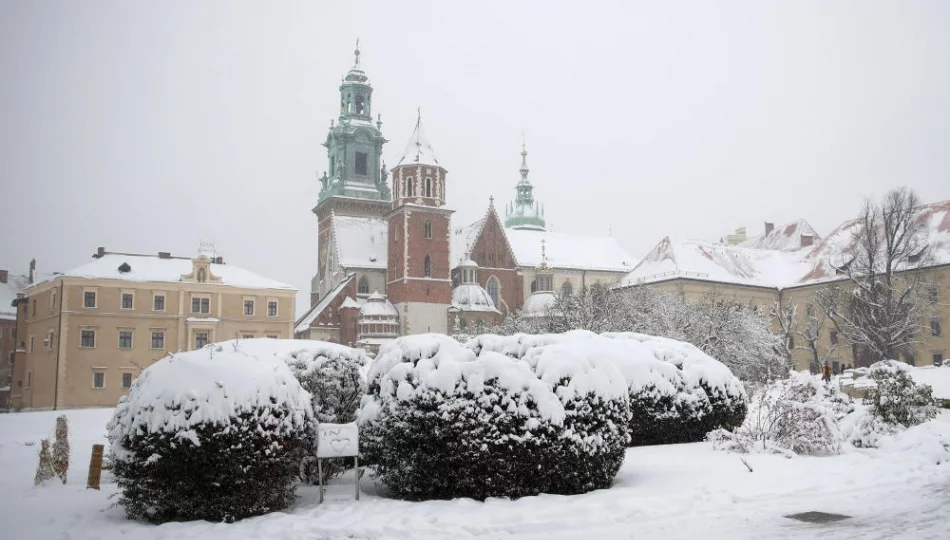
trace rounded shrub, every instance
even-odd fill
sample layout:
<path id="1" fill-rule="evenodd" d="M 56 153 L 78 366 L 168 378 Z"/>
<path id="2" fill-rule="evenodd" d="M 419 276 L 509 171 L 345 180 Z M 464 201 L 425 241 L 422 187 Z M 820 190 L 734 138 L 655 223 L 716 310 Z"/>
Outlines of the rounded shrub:
<path id="1" fill-rule="evenodd" d="M 166 357 L 142 372 L 127 396 L 121 399 L 108 428 L 116 478 L 120 493 L 119 503 L 130 518 L 157 522 L 199 519 L 228 522 L 285 508 L 293 501 L 300 458 L 313 447 L 311 398 L 294 377 L 287 365 L 272 356 L 254 356 L 234 346 L 214 345 L 203 349 Z"/>
<path id="2" fill-rule="evenodd" d="M 540 493 L 578 493 L 609 486 L 621 464 L 626 438 L 627 405 L 623 379 L 612 366 L 571 356 L 569 350 L 540 355 L 532 362 L 518 361 L 490 351 L 477 354 L 445 336 L 427 335 L 403 337 L 379 352 L 368 377 L 369 392 L 361 412 L 361 446 L 365 460 L 373 465 L 377 477 L 397 496 L 409 499 L 515 497 Z"/>
<path id="3" fill-rule="evenodd" d="M 743 423 L 747 409 L 747 398 L 742 384 L 725 365 L 707 355 L 691 344 L 670 339 L 633 333 L 608 333 L 600 335 L 585 331 L 574 331 L 561 334 L 534 335 L 520 334 L 509 336 L 485 335 L 471 339 L 466 346 L 475 351 L 494 351 L 516 359 L 528 358 L 534 349 L 542 349 L 556 344 L 577 343 L 579 348 L 594 351 L 601 358 L 614 364 L 626 379 L 630 412 L 629 433 L 630 446 L 695 442 L 703 441 L 707 433 L 719 428 L 734 429 Z"/>

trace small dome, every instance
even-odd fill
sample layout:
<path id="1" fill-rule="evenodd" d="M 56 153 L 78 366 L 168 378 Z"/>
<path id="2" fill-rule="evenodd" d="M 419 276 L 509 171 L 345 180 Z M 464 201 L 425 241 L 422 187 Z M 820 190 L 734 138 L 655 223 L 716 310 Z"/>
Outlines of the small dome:
<path id="1" fill-rule="evenodd" d="M 549 310 L 554 304 L 557 298 L 554 292 L 550 291 L 539 291 L 532 294 L 526 299 L 522 308 L 522 315 L 526 317 L 543 317 L 549 315 Z"/>
<path id="2" fill-rule="evenodd" d="M 468 257 L 467 259 L 462 262 L 458 267 L 461 268 L 478 268 L 478 264 Z"/>
<path id="3" fill-rule="evenodd" d="M 345 77 L 345 82 L 354 82 L 358 83 L 367 84 L 368 82 L 368 78 L 363 70 L 357 67 L 355 67 L 349 71 Z"/>
<path id="4" fill-rule="evenodd" d="M 480 285 L 471 283 L 460 285 L 453 289 L 452 303 L 452 307 L 458 311 L 475 312 L 498 312 L 489 294 Z"/>
<path id="5" fill-rule="evenodd" d="M 361 308 L 359 313 L 360 317 L 367 316 L 391 317 L 394 318 L 398 317 L 398 312 L 391 302 L 376 291 L 368 298 Z"/>

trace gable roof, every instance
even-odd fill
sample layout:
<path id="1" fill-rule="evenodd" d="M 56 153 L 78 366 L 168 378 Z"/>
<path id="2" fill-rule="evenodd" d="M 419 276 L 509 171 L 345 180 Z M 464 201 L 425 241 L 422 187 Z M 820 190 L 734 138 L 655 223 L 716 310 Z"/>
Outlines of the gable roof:
<path id="1" fill-rule="evenodd" d="M 340 265 L 345 268 L 362 268 L 385 269 L 387 264 L 388 234 L 388 225 L 386 219 L 371 217 L 362 217 L 342 216 L 333 214 L 331 218 L 331 224 L 337 257 Z"/>
<path id="2" fill-rule="evenodd" d="M 484 225 L 486 218 L 484 217 L 466 226 L 454 229 L 450 238 L 450 267 L 455 268 L 469 258 L 471 253 Z"/>
<path id="3" fill-rule="evenodd" d="M 329 306 L 330 302 L 340 294 L 343 290 L 354 278 L 356 274 L 350 274 L 339 284 L 314 305 L 303 315 L 295 322 L 294 333 L 302 332 L 310 328 L 314 320 Z"/>
<path id="4" fill-rule="evenodd" d="M 630 272 L 636 265 L 636 259 L 628 254 L 613 237 L 605 236 L 579 235 L 531 230 L 506 228 L 504 230 L 519 267 L 539 267 L 542 261 L 541 240 L 544 239 L 548 265 L 554 268 Z"/>
<path id="5" fill-rule="evenodd" d="M 787 251 L 796 251 L 809 246 L 803 246 L 803 236 L 810 236 L 813 242 L 817 243 L 821 238 L 805 219 L 800 219 L 775 228 L 771 232 L 754 237 L 738 244 L 741 247 Z"/>
<path id="6" fill-rule="evenodd" d="M 191 259 L 181 258 L 162 258 L 150 255 L 118 254 L 108 253 L 88 263 L 60 274 L 67 277 L 112 279 L 139 282 L 180 282 L 183 275 L 190 274 L 193 270 L 193 263 Z M 221 278 L 221 282 L 207 284 L 218 284 L 241 288 L 298 290 L 294 287 L 259 275 L 237 266 L 211 263 L 209 267 L 211 274 Z M 127 272 L 120 272 L 119 267 L 124 264 L 128 264 L 131 269 Z"/>

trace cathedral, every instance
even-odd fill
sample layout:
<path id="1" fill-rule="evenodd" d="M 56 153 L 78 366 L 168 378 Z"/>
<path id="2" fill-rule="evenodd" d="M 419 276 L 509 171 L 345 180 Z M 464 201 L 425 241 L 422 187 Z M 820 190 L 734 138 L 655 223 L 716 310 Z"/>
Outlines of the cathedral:
<path id="1" fill-rule="evenodd" d="M 491 198 L 482 218 L 466 226 L 454 227 L 446 198 L 450 178 L 424 133 L 420 115 L 403 153 L 390 170 L 382 157 L 385 142 L 379 114 L 374 121 L 372 109 L 373 88 L 360 64 L 360 50 L 355 50 L 355 63 L 340 84 L 340 114 L 331 124 L 325 141 L 329 168 L 321 176 L 317 204 L 312 210 L 317 219 L 318 267 L 311 284 L 311 307 L 295 324 L 297 338 L 324 340 L 376 350 L 380 345 L 399 336 L 420 333 L 462 333 L 476 325 L 498 323 L 517 309 L 527 316 L 542 316 L 556 295 L 569 294 L 590 284 L 616 284 L 635 267 L 635 262 L 612 237 L 576 235 L 550 231 L 544 215 L 544 208 L 534 197 L 524 144 L 521 153 L 520 177 L 515 186 L 515 199 L 503 207 L 503 219 Z"/>

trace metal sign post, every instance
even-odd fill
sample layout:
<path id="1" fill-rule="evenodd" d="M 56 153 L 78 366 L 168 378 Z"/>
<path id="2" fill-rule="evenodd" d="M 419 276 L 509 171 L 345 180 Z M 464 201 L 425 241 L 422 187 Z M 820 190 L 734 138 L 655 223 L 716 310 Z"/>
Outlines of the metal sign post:
<path id="1" fill-rule="evenodd" d="M 319 484 L 319 502 L 322 503 L 324 499 L 325 488 L 322 475 L 322 459 L 333 458 L 354 457 L 355 494 L 356 500 L 359 500 L 360 491 L 359 486 L 359 473 L 358 458 L 359 446 L 358 427 L 356 422 L 345 424 L 337 424 L 321 423 L 318 427 L 317 456 Z"/>

